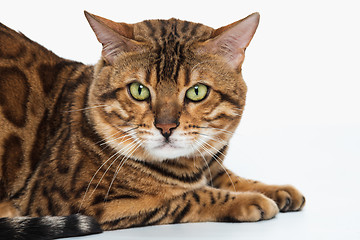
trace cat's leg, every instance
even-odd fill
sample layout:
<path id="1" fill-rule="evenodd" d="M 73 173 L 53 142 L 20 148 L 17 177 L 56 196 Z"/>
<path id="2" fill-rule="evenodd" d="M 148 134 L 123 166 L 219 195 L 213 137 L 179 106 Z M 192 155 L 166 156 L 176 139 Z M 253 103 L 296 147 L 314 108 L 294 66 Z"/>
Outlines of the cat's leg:
<path id="1" fill-rule="evenodd" d="M 91 212 L 97 213 L 97 219 L 104 230 L 118 229 L 139 226 L 191 222 L 218 221 L 245 222 L 258 221 L 264 219 L 271 219 L 279 212 L 278 207 L 274 201 L 262 194 L 253 192 L 246 192 L 240 193 L 208 187 L 204 187 L 196 190 L 186 191 L 179 195 L 168 198 L 162 195 L 143 195 L 138 198 L 134 198 L 129 200 L 120 198 L 106 203 L 102 203 L 102 207 L 94 205 L 87 209 Z"/>
<path id="2" fill-rule="evenodd" d="M 288 185 L 269 185 L 256 181 L 243 178 L 238 176 L 229 170 L 218 167 L 212 167 L 212 178 L 210 182 L 214 187 L 231 191 L 241 192 L 245 192 L 249 191 L 262 193 L 276 202 L 281 212 L 294 211 L 299 211 L 304 207 L 305 203 L 305 198 L 295 187 Z"/>
<path id="3" fill-rule="evenodd" d="M 14 206 L 11 202 L 7 201 L 2 201 L 4 202 L 0 202 L 0 218 L 8 217 L 9 218 L 20 216 L 20 211 L 16 208 Z"/>

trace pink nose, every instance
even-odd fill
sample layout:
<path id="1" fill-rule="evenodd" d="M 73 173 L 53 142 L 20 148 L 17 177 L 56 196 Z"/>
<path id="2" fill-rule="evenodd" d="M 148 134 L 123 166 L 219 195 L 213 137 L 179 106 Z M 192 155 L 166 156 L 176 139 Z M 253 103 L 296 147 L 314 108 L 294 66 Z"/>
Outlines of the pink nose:
<path id="1" fill-rule="evenodd" d="M 171 134 L 171 130 L 174 129 L 179 125 L 175 123 L 164 123 L 166 124 L 160 123 L 156 123 L 155 126 L 156 128 L 160 129 L 163 135 L 165 135 L 169 136 Z"/>

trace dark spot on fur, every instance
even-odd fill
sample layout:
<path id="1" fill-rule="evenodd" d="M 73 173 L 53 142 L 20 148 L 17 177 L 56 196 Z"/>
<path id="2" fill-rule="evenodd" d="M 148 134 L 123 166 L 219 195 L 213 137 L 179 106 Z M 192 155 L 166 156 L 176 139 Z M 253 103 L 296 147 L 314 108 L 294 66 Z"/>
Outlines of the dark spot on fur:
<path id="1" fill-rule="evenodd" d="M 195 192 L 193 192 L 193 197 L 197 203 L 200 203 L 200 199 L 199 195 Z"/>
<path id="2" fill-rule="evenodd" d="M 44 93 L 48 96 L 54 91 L 58 90 L 55 88 L 56 84 L 61 84 L 60 73 L 61 75 L 62 70 L 68 66 L 74 65 L 78 65 L 78 63 L 74 62 L 62 61 L 53 65 L 45 64 L 40 65 L 38 68 L 38 74 L 40 78 L 43 88 Z"/>
<path id="3" fill-rule="evenodd" d="M 15 135 L 11 135 L 7 138 L 6 138 L 3 144 L 3 148 L 5 149 L 1 160 L 2 164 L 1 169 L 2 167 L 2 180 L 9 189 L 10 185 L 14 182 L 15 178 L 14 177 L 19 171 L 24 161 L 23 151 L 22 147 L 23 141 L 19 136 Z"/>
<path id="4" fill-rule="evenodd" d="M 16 67 L 10 68 L 0 68 L 0 101 L 1 109 L 5 117 L 12 123 L 18 127 L 24 127 L 26 122 L 27 112 L 27 105 L 29 94 L 29 88 L 28 81 L 25 75 L 22 71 Z"/>
<path id="5" fill-rule="evenodd" d="M 24 55 L 26 50 L 25 46 L 21 44 L 21 42 L 16 39 L 15 38 L 15 37 L 8 33 L 3 31 L 0 31 L 0 58 L 9 59 L 19 58 L 23 56 Z M 9 30 L 11 29 L 6 29 Z"/>

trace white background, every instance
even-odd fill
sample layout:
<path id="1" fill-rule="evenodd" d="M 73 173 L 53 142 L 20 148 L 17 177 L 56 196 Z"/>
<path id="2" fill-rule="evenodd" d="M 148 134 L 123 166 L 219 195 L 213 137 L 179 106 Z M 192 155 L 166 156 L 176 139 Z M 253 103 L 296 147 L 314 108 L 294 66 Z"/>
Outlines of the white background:
<path id="1" fill-rule="evenodd" d="M 173 225 L 139 228 L 109 232 L 99 235 L 87 237 L 83 239 L 140 239 L 144 238 L 163 239 L 345 239 L 360 239 L 359 185 L 360 135 L 360 6 L 357 1 L 225 1 L 190 1 L 186 0 L 170 1 L 64 1 L 8 1 L 0 6 L 0 22 L 23 33 L 63 57 L 91 64 L 95 64 L 100 55 L 101 48 L 83 15 L 83 10 L 117 21 L 133 23 L 146 19 L 174 17 L 201 23 L 217 28 L 231 23 L 257 11 L 261 14 L 260 26 L 246 53 L 243 74 L 249 88 L 246 108 L 241 124 L 231 142 L 229 155 L 225 165 L 242 176 L 277 184 L 290 183 L 299 188 L 307 197 L 307 204 L 303 212 L 280 214 L 273 220 L 256 223 L 204 223 Z"/>

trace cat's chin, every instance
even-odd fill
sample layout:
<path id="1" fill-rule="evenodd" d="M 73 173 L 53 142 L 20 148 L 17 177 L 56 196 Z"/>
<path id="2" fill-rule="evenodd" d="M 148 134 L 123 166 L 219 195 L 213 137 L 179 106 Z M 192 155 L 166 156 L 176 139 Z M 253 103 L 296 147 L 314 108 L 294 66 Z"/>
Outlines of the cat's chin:
<path id="1" fill-rule="evenodd" d="M 155 146 L 148 146 L 146 147 L 148 154 L 156 160 L 161 161 L 167 160 L 170 159 L 175 159 L 181 157 L 185 157 L 190 155 L 194 153 L 191 151 L 191 147 L 178 146 L 175 144 L 167 143 L 169 144 L 163 144 Z"/>
<path id="2" fill-rule="evenodd" d="M 162 146 L 164 147 L 153 148 L 151 151 L 151 156 L 160 161 L 161 161 L 169 159 L 175 159 L 181 157 L 188 156 L 190 153 L 188 149 L 184 148 L 175 147 L 171 146 Z"/>

